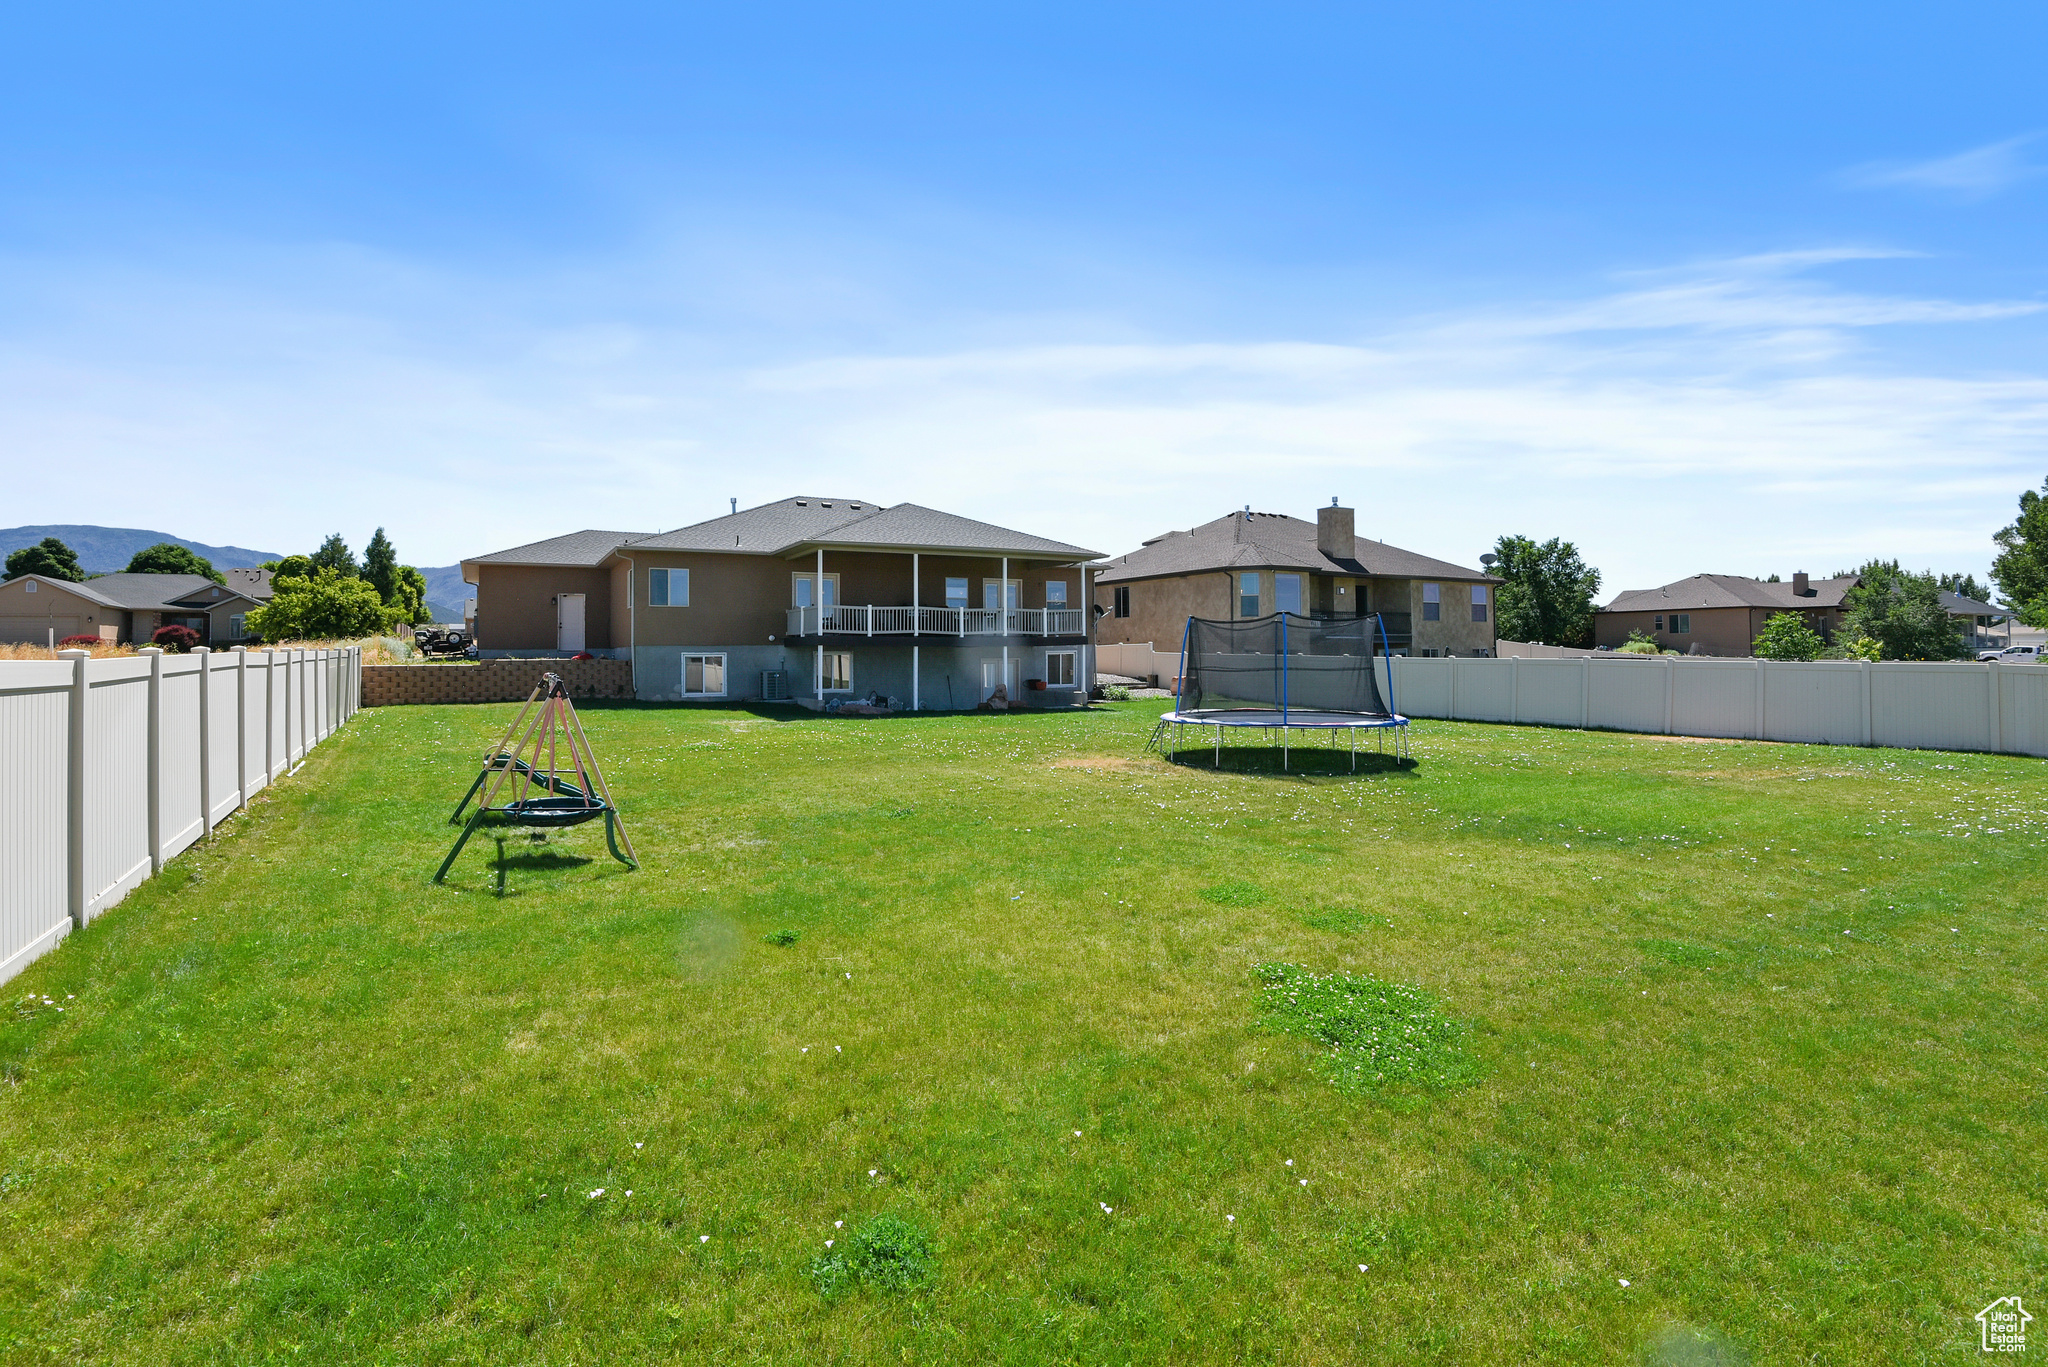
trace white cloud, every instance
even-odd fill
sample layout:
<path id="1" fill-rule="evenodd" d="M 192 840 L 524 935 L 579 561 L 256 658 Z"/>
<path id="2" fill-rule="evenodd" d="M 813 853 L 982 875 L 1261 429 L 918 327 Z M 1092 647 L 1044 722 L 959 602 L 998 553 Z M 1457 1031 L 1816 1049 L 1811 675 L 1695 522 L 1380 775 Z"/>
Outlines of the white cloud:
<path id="1" fill-rule="evenodd" d="M 1974 199 L 1988 197 L 2048 170 L 2025 159 L 2025 149 L 2041 135 L 2030 133 L 1943 157 L 1917 162 L 1869 162 L 1842 173 L 1842 182 L 1854 188 L 1904 188 L 1938 192 Z"/>
<path id="2" fill-rule="evenodd" d="M 1872 552 L 1979 571 L 2019 489 L 2040 484 L 2048 426 L 2048 378 L 1909 365 L 1887 340 L 1898 325 L 1965 328 L 2035 312 L 2040 305 L 1851 292 L 1826 285 L 1818 268 L 1895 253 L 1855 248 L 1772 254 L 1633 274 L 1580 300 L 1390 322 L 1350 341 L 1022 341 L 1009 345 L 820 348 L 754 340 L 746 356 L 721 353 L 718 332 L 623 306 L 568 307 L 551 281 L 522 290 L 367 268 L 390 289 L 353 290 L 346 270 L 294 306 L 286 290 L 214 290 L 97 275 L 40 293 L 41 326 L 0 335 L 0 450 L 36 458 L 10 462 L 8 522 L 83 521 L 155 526 L 207 540 L 294 550 L 339 527 L 359 539 L 385 524 L 406 554 L 430 565 L 584 526 L 664 529 L 795 491 L 925 502 L 1113 551 L 1244 504 L 1303 514 L 1336 494 L 1359 507 L 1362 532 L 1468 564 L 1503 531 L 1574 538 L 1618 589 L 1700 572 L 1824 571 Z M 625 270 L 587 297 L 624 298 Z"/>

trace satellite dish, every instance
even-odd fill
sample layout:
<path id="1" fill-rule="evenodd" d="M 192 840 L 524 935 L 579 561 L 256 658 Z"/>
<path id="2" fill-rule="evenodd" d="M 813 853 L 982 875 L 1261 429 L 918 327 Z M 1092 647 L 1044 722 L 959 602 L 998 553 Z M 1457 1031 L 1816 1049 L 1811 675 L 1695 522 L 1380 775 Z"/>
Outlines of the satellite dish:
<path id="1" fill-rule="evenodd" d="M 1479 558 L 1482 565 L 1490 568 L 1498 562 L 1499 558 L 1496 554 L 1490 553 L 1486 553 Z"/>

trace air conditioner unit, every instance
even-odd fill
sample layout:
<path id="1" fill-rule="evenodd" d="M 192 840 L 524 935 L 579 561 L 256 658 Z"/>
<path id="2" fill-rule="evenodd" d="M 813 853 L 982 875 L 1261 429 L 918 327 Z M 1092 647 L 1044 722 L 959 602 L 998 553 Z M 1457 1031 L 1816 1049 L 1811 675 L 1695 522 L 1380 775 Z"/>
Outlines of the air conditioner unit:
<path id="1" fill-rule="evenodd" d="M 764 701 L 787 701 L 792 699 L 789 671 L 785 670 L 764 670 L 761 676 L 761 695 Z"/>

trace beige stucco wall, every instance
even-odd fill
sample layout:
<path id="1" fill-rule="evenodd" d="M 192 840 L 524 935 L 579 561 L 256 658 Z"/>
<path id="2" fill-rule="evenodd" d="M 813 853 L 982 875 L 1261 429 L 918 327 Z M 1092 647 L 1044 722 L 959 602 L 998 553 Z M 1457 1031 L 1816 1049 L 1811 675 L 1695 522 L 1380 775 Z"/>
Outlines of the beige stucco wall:
<path id="1" fill-rule="evenodd" d="M 1109 611 L 1097 621 L 1098 641 L 1104 644 L 1148 643 L 1162 651 L 1177 651 L 1189 616 L 1225 620 L 1237 618 L 1240 602 L 1239 572 L 1211 572 L 1095 585 L 1094 601 Z M 1444 612 L 1441 622 L 1427 623 L 1422 620 L 1422 580 L 1312 576 L 1304 587 L 1304 603 L 1314 612 L 1342 616 L 1362 609 L 1354 606 L 1363 593 L 1363 611 L 1410 614 L 1416 650 L 1427 648 L 1467 655 L 1494 649 L 1493 604 L 1488 602 L 1487 622 L 1470 621 L 1469 581 L 1441 581 Z M 1275 571 L 1259 570 L 1262 615 L 1272 611 Z M 1116 587 L 1130 589 L 1131 616 L 1122 619 L 1112 615 Z"/>
<path id="2" fill-rule="evenodd" d="M 611 574 L 607 569 L 595 568 L 478 564 L 477 607 L 477 639 L 481 650 L 554 650 L 556 646 L 556 594 L 584 593 L 586 648 L 597 650 L 612 648 Z"/>
<path id="3" fill-rule="evenodd" d="M 22 577 L 0 585 L 0 641 L 46 644 L 49 630 L 54 628 L 59 640 L 68 635 L 95 634 L 110 640 L 118 638 L 125 614 L 117 609 L 105 607 L 53 585 Z"/>
<path id="4" fill-rule="evenodd" d="M 1617 647 L 1625 643 L 1633 630 L 1654 637 L 1665 649 L 1727 657 L 1751 656 L 1755 639 L 1769 618 L 1780 611 L 1799 611 L 1810 627 L 1832 641 L 1840 626 L 1840 612 L 1837 608 L 1791 609 L 1738 607 L 1687 610 L 1689 633 L 1672 631 L 1673 612 L 1599 612 L 1595 618 L 1595 645 Z M 1657 618 L 1663 618 L 1663 630 L 1657 629 Z"/>

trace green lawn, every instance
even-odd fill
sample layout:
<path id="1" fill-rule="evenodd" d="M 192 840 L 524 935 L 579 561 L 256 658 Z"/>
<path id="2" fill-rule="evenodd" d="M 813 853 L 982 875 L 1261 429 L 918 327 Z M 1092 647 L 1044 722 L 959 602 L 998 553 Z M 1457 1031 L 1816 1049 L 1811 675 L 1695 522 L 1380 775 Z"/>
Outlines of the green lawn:
<path id="1" fill-rule="evenodd" d="M 1432 722 L 1416 726 L 1417 767 L 1286 775 L 1240 751 L 1221 774 L 1142 755 L 1156 703 L 1083 714 L 830 720 L 626 705 L 583 712 L 646 866 L 626 871 L 589 826 L 513 855 L 507 896 L 492 894 L 493 845 L 474 841 L 445 887 L 427 882 L 453 835 L 443 822 L 510 707 L 389 708 L 361 715 L 296 777 L 6 988 L 0 1055 L 0 1359 L 26 1363 L 640 1362 L 1908 1362 L 1977 1360 L 1975 1312 L 1998 1295 L 2047 1296 L 2043 861 L 2048 769 L 2022 758 L 1715 743 Z M 1315 1043 L 1262 1027 L 1261 963 L 1416 985 L 1459 1023 L 1469 1068 L 1442 1088 L 1338 1089 Z M 900 1290 L 821 1270 L 860 1231 L 869 1245 L 928 1236 L 937 1272 Z"/>

